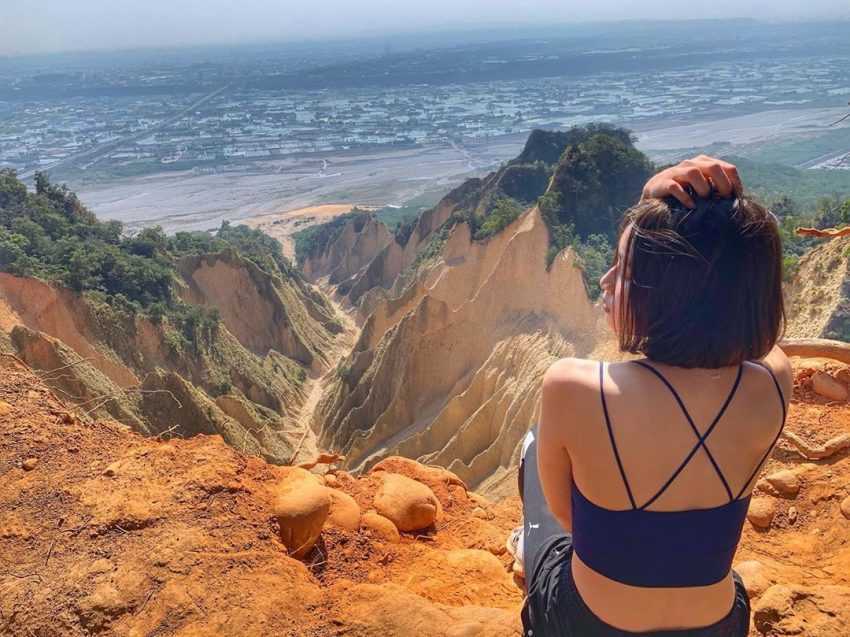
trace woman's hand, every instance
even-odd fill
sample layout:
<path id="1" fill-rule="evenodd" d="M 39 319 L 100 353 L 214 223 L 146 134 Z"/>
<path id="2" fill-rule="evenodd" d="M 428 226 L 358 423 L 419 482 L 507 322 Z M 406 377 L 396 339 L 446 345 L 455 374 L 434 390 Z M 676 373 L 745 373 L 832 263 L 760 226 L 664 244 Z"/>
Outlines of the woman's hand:
<path id="1" fill-rule="evenodd" d="M 689 208 L 693 208 L 695 204 L 685 187 L 690 186 L 698 196 L 707 197 L 713 188 L 722 198 L 742 194 L 743 186 L 735 166 L 727 162 L 704 155 L 691 159 L 685 160 L 675 166 L 666 169 L 653 176 L 644 187 L 641 199 L 673 197 Z"/>

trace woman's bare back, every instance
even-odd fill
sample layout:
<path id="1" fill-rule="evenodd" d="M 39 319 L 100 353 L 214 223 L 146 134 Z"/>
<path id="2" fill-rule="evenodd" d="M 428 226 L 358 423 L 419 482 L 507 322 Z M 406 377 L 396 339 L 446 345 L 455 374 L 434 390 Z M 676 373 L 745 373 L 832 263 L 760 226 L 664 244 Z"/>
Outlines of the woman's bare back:
<path id="1" fill-rule="evenodd" d="M 717 507 L 729 503 L 731 497 L 747 497 L 755 483 L 754 472 L 775 440 L 783 418 L 783 407 L 771 374 L 760 364 L 746 361 L 741 368 L 737 388 L 738 367 L 714 369 L 686 369 L 646 362 L 666 379 L 680 397 L 700 436 L 704 435 L 731 393 L 731 400 L 705 442 L 705 448 L 695 448 L 700 441 L 674 394 L 654 372 L 632 361 L 604 365 L 603 383 L 611 431 L 606 426 L 599 384 L 598 362 L 571 359 L 561 362 L 569 388 L 571 408 L 562 414 L 563 446 L 568 452 L 572 475 L 580 492 L 595 504 L 606 509 L 625 510 L 644 505 L 658 495 L 647 508 L 652 511 L 682 511 Z M 601 620 L 625 630 L 639 631 L 663 628 L 684 628 L 709 625 L 722 618 L 731 607 L 734 591 L 731 575 L 714 585 L 683 588 L 641 588 L 616 582 L 591 569 L 576 555 L 573 561 L 574 578 L 584 601 Z M 786 401 L 791 391 L 791 374 L 787 359 L 779 351 L 764 360 L 775 374 Z M 622 474 L 610 439 L 613 434 L 622 465 Z M 658 496 L 661 489 L 691 455 L 669 486 Z"/>

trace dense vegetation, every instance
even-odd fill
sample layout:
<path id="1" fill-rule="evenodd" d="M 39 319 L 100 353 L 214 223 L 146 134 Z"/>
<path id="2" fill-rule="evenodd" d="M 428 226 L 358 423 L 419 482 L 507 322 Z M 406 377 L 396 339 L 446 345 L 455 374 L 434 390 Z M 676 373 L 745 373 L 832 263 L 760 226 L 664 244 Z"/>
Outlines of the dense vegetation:
<path id="1" fill-rule="evenodd" d="M 736 165 L 749 191 L 764 201 L 775 201 L 783 199 L 791 199 L 800 210 L 815 210 L 824 197 L 844 199 L 850 197 L 850 171 L 823 169 L 801 169 L 774 163 L 756 162 L 739 156 L 726 156 L 725 159 Z"/>
<path id="2" fill-rule="evenodd" d="M 364 223 L 370 213 L 365 212 L 355 207 L 351 212 L 337 216 L 325 223 L 314 225 L 293 234 L 294 245 L 297 264 L 302 264 L 308 257 L 322 254 L 338 237 L 348 222 L 353 220 L 360 224 Z M 358 229 L 363 227 L 360 225 Z"/>
<path id="3" fill-rule="evenodd" d="M 167 321 L 176 330 L 177 346 L 198 347 L 215 333 L 219 320 L 217 311 L 183 303 L 175 293 L 176 263 L 183 256 L 233 249 L 268 271 L 280 275 L 293 274 L 292 267 L 283 255 L 278 242 L 257 230 L 223 223 L 218 232 L 181 232 L 169 237 L 158 227 L 144 229 L 133 237 L 125 235 L 122 224 L 116 221 L 101 222 L 81 204 L 76 195 L 63 186 L 53 185 L 43 173 L 36 176 L 35 192 L 30 192 L 12 170 L 0 170 L 0 270 L 20 276 L 32 276 L 56 283 L 86 295 L 107 314 L 128 316 L 140 311 L 157 322 Z"/>
<path id="4" fill-rule="evenodd" d="M 650 161 L 635 148 L 632 135 L 628 130 L 604 124 L 591 124 L 563 131 L 533 131 L 520 155 L 480 183 L 472 201 L 459 206 L 450 224 L 462 220 L 470 225 L 474 239 L 483 240 L 502 230 L 528 207 L 537 203 L 549 230 L 550 242 L 547 263 L 551 264 L 556 254 L 569 245 L 574 248 L 580 260 L 589 292 L 593 296 L 598 295 L 598 279 L 610 262 L 621 214 L 636 200 L 644 183 L 654 169 Z"/>

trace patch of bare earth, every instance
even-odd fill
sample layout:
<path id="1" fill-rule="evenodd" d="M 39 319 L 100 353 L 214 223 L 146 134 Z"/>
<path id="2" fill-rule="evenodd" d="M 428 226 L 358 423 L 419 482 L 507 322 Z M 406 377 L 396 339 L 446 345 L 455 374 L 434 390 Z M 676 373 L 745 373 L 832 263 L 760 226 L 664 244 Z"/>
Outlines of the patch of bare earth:
<path id="1" fill-rule="evenodd" d="M 291 260 L 295 261 L 295 250 L 292 235 L 311 226 L 326 223 L 336 217 L 351 212 L 356 208 L 363 211 L 375 210 L 375 206 L 365 206 L 353 204 L 324 204 L 287 211 L 266 214 L 251 218 L 244 221 L 245 225 L 259 229 L 276 239 L 281 243 L 284 255 Z"/>

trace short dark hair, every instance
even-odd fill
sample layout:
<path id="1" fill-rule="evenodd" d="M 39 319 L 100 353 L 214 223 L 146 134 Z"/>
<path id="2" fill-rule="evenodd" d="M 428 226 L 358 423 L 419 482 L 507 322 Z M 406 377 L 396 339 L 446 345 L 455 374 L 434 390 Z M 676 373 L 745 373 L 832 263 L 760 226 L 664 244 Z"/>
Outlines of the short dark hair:
<path id="1" fill-rule="evenodd" d="M 782 249 L 777 220 L 765 207 L 746 197 L 734 198 L 696 198 L 696 209 L 688 209 L 674 199 L 643 201 L 626 212 L 621 231 L 631 228 L 620 272 L 624 282 L 619 324 L 620 350 L 646 355 L 649 359 L 681 367 L 715 368 L 734 365 L 766 355 L 781 337 L 785 320 L 782 292 Z"/>

